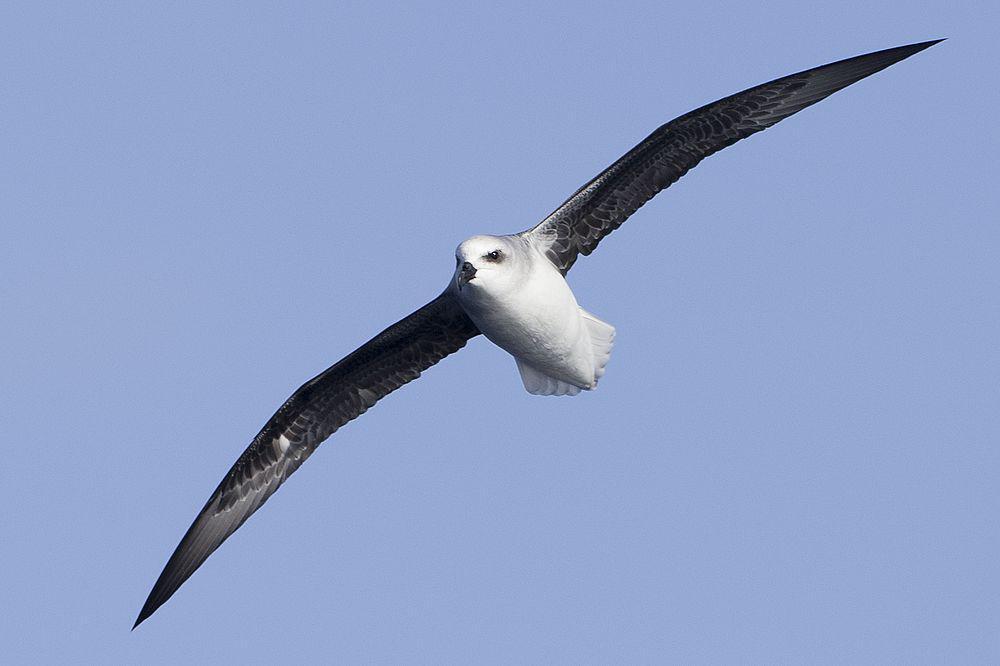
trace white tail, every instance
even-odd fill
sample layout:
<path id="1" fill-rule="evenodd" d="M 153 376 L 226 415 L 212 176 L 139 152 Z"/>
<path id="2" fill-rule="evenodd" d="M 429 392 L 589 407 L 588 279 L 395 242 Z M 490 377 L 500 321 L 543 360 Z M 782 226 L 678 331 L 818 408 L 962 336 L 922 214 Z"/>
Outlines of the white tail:
<path id="1" fill-rule="evenodd" d="M 593 356 L 593 366 L 594 370 L 593 385 L 587 388 L 592 389 L 603 375 L 612 350 L 615 334 L 615 328 L 581 308 L 580 313 L 588 334 Z M 515 358 L 525 388 L 529 393 L 537 395 L 577 395 L 582 391 L 581 387 L 547 375 L 520 359 Z"/>
<path id="2" fill-rule="evenodd" d="M 583 389 L 574 385 L 546 375 L 519 359 L 515 358 L 525 389 L 530 393 L 536 395 L 577 395 Z"/>
<path id="3" fill-rule="evenodd" d="M 590 336 L 594 355 L 595 383 L 605 374 L 605 369 L 611 354 L 615 337 L 615 331 L 614 327 L 581 308 L 580 311 Z"/>

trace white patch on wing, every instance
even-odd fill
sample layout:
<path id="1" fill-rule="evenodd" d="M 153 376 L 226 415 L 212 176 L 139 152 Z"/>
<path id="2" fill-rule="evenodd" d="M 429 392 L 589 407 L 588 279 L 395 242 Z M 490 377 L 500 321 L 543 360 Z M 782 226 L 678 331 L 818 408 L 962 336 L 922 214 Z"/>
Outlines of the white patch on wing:
<path id="1" fill-rule="evenodd" d="M 280 454 L 285 454 L 289 448 L 291 443 L 289 439 L 283 434 L 278 437 L 276 441 Z"/>

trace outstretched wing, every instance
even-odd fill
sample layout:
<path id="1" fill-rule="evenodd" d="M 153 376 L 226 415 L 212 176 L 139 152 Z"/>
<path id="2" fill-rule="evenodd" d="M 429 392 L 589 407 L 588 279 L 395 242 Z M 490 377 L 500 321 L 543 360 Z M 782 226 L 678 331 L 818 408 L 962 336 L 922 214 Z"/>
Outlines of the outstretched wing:
<path id="1" fill-rule="evenodd" d="M 171 596 L 220 544 L 241 526 L 314 451 L 325 440 L 340 427 L 360 415 L 384 396 L 420 376 L 421 372 L 462 347 L 479 332 L 451 294 L 448 290 L 430 303 L 388 328 L 355 351 L 299 388 L 271 418 L 231 468 L 195 520 L 168 561 L 145 603 L 134 626 L 138 626 Z"/>
<path id="2" fill-rule="evenodd" d="M 752 88 L 694 110 L 662 126 L 579 190 L 537 226 L 522 233 L 545 251 L 550 260 L 565 275 L 581 253 L 588 256 L 603 238 L 619 227 L 629 216 L 656 194 L 676 181 L 706 157 L 787 117 L 841 89 L 941 41 L 935 40 L 870 53 L 797 73 Z"/>

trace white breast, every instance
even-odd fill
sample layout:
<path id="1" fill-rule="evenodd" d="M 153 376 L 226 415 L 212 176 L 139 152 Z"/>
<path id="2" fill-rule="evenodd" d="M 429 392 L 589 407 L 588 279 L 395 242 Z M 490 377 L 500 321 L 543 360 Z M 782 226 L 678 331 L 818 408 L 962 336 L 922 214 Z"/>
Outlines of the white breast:
<path id="1" fill-rule="evenodd" d="M 486 337 L 516 358 L 520 365 L 525 364 L 544 375 L 583 389 L 593 388 L 596 382 L 595 356 L 590 336 L 581 310 L 565 279 L 547 259 L 540 254 L 527 264 L 530 268 L 520 281 L 517 288 L 491 289 L 485 284 L 461 291 L 460 300 L 469 315 Z M 531 389 L 525 377 L 526 388 Z"/>

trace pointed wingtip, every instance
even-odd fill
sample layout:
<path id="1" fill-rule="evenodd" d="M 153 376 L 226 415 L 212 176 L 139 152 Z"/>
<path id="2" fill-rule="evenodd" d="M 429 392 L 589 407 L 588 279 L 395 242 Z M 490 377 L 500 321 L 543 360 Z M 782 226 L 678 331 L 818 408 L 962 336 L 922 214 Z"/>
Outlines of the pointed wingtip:
<path id="1" fill-rule="evenodd" d="M 866 55 L 874 56 L 877 54 L 895 54 L 898 59 L 897 62 L 937 44 L 945 40 L 947 38 L 938 38 L 889 48 L 882 51 L 875 52 Z"/>
<path id="2" fill-rule="evenodd" d="M 160 604 L 156 604 L 155 606 L 151 606 L 150 600 L 147 599 L 132 627 L 131 631 L 133 631 L 142 623 L 152 615 L 158 608 Z"/>
<path id="3" fill-rule="evenodd" d="M 937 44 L 947 39 L 945 37 L 936 39 L 913 43 L 887 49 L 885 51 L 873 53 L 868 55 L 876 55 L 876 53 L 895 54 L 898 59 L 897 62 Z"/>
<path id="4" fill-rule="evenodd" d="M 948 38 L 939 38 L 916 43 L 914 43 L 902 48 L 911 49 L 915 53 L 935 45 L 946 40 Z"/>

